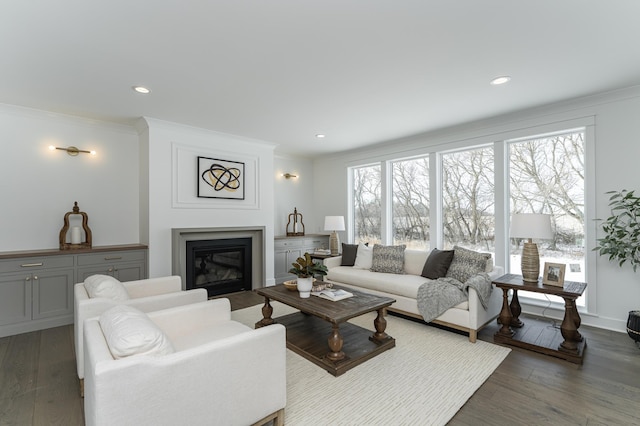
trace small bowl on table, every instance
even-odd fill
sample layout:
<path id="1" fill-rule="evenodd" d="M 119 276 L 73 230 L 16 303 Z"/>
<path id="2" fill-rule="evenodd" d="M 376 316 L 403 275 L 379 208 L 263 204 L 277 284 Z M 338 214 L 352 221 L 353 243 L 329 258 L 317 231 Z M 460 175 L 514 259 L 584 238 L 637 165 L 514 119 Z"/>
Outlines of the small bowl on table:
<path id="1" fill-rule="evenodd" d="M 284 285 L 288 290 L 293 291 L 297 291 L 297 281 L 295 280 L 290 280 L 292 281 L 287 281 L 283 282 Z"/>

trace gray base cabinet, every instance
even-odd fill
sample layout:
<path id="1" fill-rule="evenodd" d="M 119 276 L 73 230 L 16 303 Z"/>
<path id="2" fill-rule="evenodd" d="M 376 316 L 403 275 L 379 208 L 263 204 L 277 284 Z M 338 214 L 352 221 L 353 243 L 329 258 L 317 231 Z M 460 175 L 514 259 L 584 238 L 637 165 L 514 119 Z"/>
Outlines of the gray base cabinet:
<path id="1" fill-rule="evenodd" d="M 94 274 L 112 275 L 122 282 L 147 278 L 147 247 L 142 245 L 129 245 L 127 246 L 111 246 L 69 251 L 49 250 L 0 253 L 0 337 L 69 324 L 73 323 L 73 288 L 75 283 L 83 281 L 87 276 Z"/>
<path id="2" fill-rule="evenodd" d="M 291 267 L 292 263 L 306 252 L 313 253 L 317 248 L 329 248 L 329 235 L 310 235 L 301 237 L 275 237 L 274 242 L 274 272 L 276 284 L 279 284 L 285 281 L 296 279 L 295 275 L 289 274 L 288 271 Z"/>
<path id="3" fill-rule="evenodd" d="M 78 282 L 82 282 L 86 278 L 91 275 L 98 274 L 108 275 L 112 276 L 120 281 L 132 281 L 146 278 L 146 251 L 117 251 L 92 254 L 84 254 L 78 255 L 77 261 L 78 265 Z"/>

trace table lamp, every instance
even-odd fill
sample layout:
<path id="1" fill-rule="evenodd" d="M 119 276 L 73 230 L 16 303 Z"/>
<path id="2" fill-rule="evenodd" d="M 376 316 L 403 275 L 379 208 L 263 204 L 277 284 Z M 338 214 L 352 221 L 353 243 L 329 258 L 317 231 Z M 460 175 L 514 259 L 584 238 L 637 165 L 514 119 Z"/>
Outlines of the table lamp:
<path id="1" fill-rule="evenodd" d="M 550 216 L 549 214 L 520 213 L 511 215 L 510 238 L 527 238 L 524 244 L 521 260 L 521 267 L 523 279 L 526 282 L 537 283 L 539 278 L 540 266 L 539 254 L 537 245 L 531 240 L 535 239 L 552 239 L 553 235 Z"/>
<path id="2" fill-rule="evenodd" d="M 332 256 L 337 256 L 339 252 L 340 243 L 339 238 L 337 231 L 344 231 L 345 229 L 344 216 L 325 216 L 324 231 L 331 231 L 329 242 L 330 251 Z"/>

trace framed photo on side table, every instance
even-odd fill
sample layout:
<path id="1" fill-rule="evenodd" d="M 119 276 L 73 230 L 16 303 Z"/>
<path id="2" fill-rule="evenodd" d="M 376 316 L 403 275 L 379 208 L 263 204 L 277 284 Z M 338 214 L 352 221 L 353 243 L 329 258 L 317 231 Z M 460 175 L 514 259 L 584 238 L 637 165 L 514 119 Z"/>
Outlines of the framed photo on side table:
<path id="1" fill-rule="evenodd" d="M 548 285 L 563 287 L 564 285 L 564 281 L 566 265 L 564 264 L 545 262 L 544 266 L 543 275 L 543 284 Z"/>

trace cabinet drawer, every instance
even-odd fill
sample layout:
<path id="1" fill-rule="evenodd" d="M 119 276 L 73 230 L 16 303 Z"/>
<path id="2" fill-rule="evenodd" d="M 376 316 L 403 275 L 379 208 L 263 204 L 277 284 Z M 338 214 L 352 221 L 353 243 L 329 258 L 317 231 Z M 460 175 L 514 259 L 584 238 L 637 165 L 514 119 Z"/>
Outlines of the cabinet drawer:
<path id="1" fill-rule="evenodd" d="M 274 241 L 274 245 L 276 250 L 281 249 L 279 250 L 286 249 L 300 247 L 304 246 L 304 240 L 300 239 L 294 239 L 290 240 L 276 240 Z"/>
<path id="2" fill-rule="evenodd" d="M 304 245 L 306 247 L 311 247 L 318 248 L 324 245 L 328 245 L 329 241 L 329 240 L 328 236 L 327 238 L 319 237 L 320 238 L 306 239 L 305 238 Z"/>
<path id="3" fill-rule="evenodd" d="M 145 259 L 145 252 L 140 250 L 135 250 L 133 251 L 118 251 L 78 255 L 78 266 L 96 265 L 105 264 L 110 264 L 122 262 L 126 262 L 141 261 Z"/>
<path id="4" fill-rule="evenodd" d="M 32 257 L 28 257 L 16 259 L 12 259 L 0 261 L 0 272 L 20 272 L 37 271 L 43 269 L 65 267 L 74 267 L 74 257 L 70 255 L 68 256 L 54 256 Z"/>

